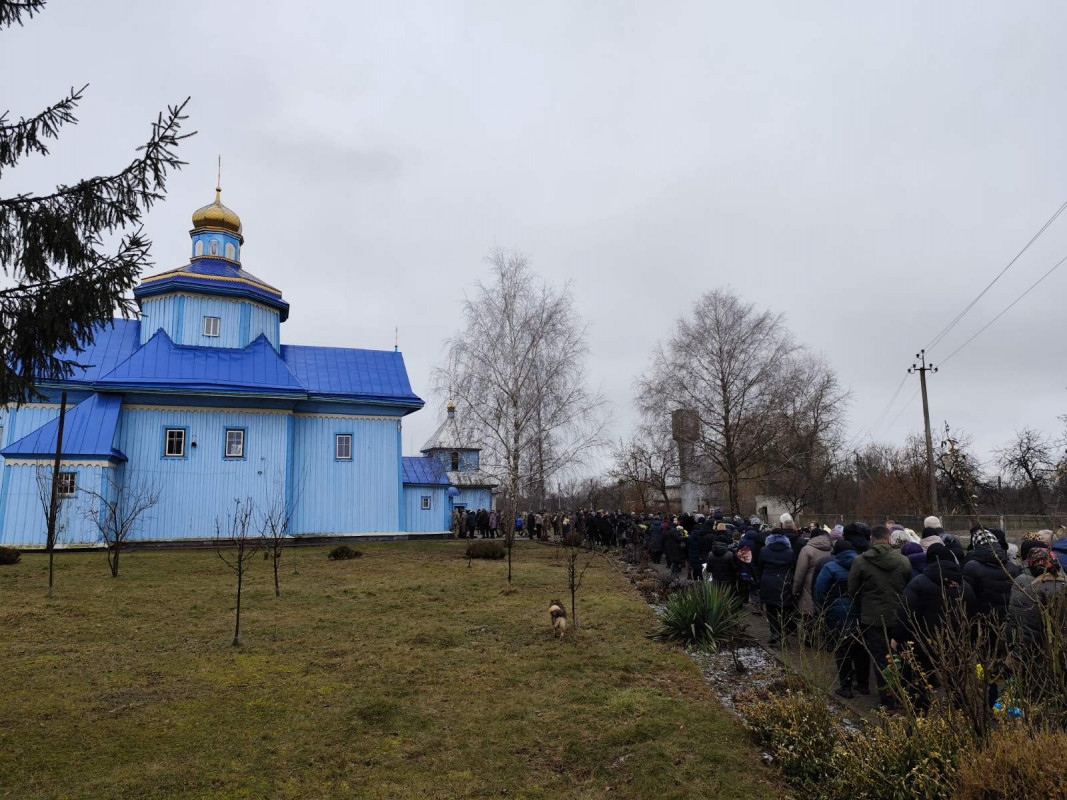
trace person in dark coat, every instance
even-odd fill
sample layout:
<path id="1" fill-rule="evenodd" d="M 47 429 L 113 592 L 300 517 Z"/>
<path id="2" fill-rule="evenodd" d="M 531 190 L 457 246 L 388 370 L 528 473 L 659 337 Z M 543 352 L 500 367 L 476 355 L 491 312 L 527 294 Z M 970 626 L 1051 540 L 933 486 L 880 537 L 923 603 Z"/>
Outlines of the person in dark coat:
<path id="1" fill-rule="evenodd" d="M 993 534 L 987 531 L 978 531 L 971 537 L 974 547 L 963 569 L 963 576 L 975 593 L 977 613 L 989 616 L 992 621 L 999 622 L 1004 619 L 1010 600 L 1011 591 L 1014 585 L 1014 579 L 1021 571 L 1018 566 L 1009 562 L 1005 551 L 1001 549 Z"/>
<path id="2" fill-rule="evenodd" d="M 834 542 L 832 555 L 816 576 L 813 595 L 816 610 L 823 620 L 834 644 L 834 654 L 838 672 L 838 687 L 835 691 L 841 697 L 850 698 L 854 696 L 853 687 L 862 694 L 870 694 L 869 683 L 870 660 L 869 655 L 859 635 L 859 607 L 848 594 L 848 575 L 857 554 L 853 545 L 845 539 Z"/>
<path id="3" fill-rule="evenodd" d="M 665 538 L 665 552 L 667 563 L 670 567 L 672 575 L 676 576 L 681 573 L 682 568 L 686 561 L 686 551 L 683 533 L 683 529 L 678 525 L 670 525 L 667 530 Z"/>
<path id="4" fill-rule="evenodd" d="M 922 573 L 911 580 L 905 588 L 900 607 L 892 632 L 891 648 L 895 651 L 909 649 L 915 658 L 908 664 L 914 664 L 918 671 L 906 673 L 905 678 L 917 710 L 924 710 L 929 707 L 933 665 L 930 651 L 931 645 L 945 625 L 966 626 L 969 613 L 975 608 L 976 598 L 973 589 L 964 579 L 962 570 L 949 550 L 942 544 L 933 544 L 926 552 L 927 563 Z"/>
<path id="5" fill-rule="evenodd" d="M 793 615 L 796 601 L 792 591 L 792 581 L 794 554 L 788 536 L 778 533 L 773 533 L 768 536 L 765 544 L 760 553 L 760 599 L 767 612 L 770 635 L 769 644 L 775 646 L 792 633 L 794 625 Z"/>
<path id="6" fill-rule="evenodd" d="M 843 530 L 843 538 L 851 543 L 859 554 L 861 554 L 870 548 L 871 544 L 870 536 L 871 530 L 867 525 L 861 522 L 852 522 L 845 526 Z"/>
<path id="7" fill-rule="evenodd" d="M 945 533 L 942 537 L 942 542 L 954 557 L 958 564 L 962 565 L 965 563 L 966 557 L 963 547 L 958 538 L 953 535 Z"/>
<path id="8" fill-rule="evenodd" d="M 706 568 L 708 579 L 713 582 L 729 587 L 735 594 L 739 594 L 737 587 L 737 570 L 735 564 L 735 555 L 731 548 L 731 537 L 726 532 L 721 532 L 712 537 L 712 547 L 706 559 Z"/>
<path id="9" fill-rule="evenodd" d="M 896 619 L 901 603 L 901 594 L 912 577 L 911 565 L 907 558 L 891 547 L 889 530 L 883 526 L 877 526 L 871 530 L 871 548 L 856 558 L 849 572 L 849 593 L 859 604 L 864 639 L 876 670 L 880 703 L 884 707 L 892 707 L 895 703 L 888 690 L 884 677 L 889 651 L 889 634 Z"/>
<path id="10" fill-rule="evenodd" d="M 752 613 L 756 615 L 762 615 L 762 607 L 759 601 L 759 582 L 757 566 L 753 558 L 751 549 L 742 538 L 734 553 L 735 586 L 743 605 L 748 599 L 753 603 Z"/>
<path id="11" fill-rule="evenodd" d="M 742 540 L 752 549 L 753 559 L 754 563 L 758 565 L 758 561 L 761 550 L 765 544 L 768 533 L 763 530 L 761 526 L 751 526 L 743 533 Z"/>
<path id="12" fill-rule="evenodd" d="M 1063 603 L 1067 596 L 1067 581 L 1057 559 L 1047 547 L 1031 547 L 1028 552 L 1026 573 L 1031 579 L 1025 584 L 1015 586 L 1012 591 L 1009 605 L 1008 616 L 1012 639 L 1024 647 L 1039 650 L 1045 646 L 1046 617 L 1042 614 L 1050 605 Z"/>
<path id="13" fill-rule="evenodd" d="M 699 514 L 696 518 L 696 525 L 692 530 L 686 541 L 687 553 L 691 580 L 700 580 L 702 575 L 701 543 L 706 535 L 709 540 L 713 535 L 713 525 Z"/>
<path id="14" fill-rule="evenodd" d="M 1062 527 L 1060 530 L 1060 538 L 1055 539 L 1051 547 L 1051 551 L 1056 557 L 1061 566 L 1062 570 L 1067 571 L 1067 534 L 1063 533 Z"/>
<path id="15" fill-rule="evenodd" d="M 907 542 L 901 548 L 900 552 L 908 559 L 911 564 L 914 577 L 922 574 L 925 569 L 927 562 L 927 557 L 921 545 L 915 542 Z"/>
<path id="16" fill-rule="evenodd" d="M 653 563 L 658 565 L 661 561 L 665 545 L 665 538 L 661 519 L 658 514 L 649 524 L 647 533 L 649 538 L 649 550 L 651 559 Z"/>

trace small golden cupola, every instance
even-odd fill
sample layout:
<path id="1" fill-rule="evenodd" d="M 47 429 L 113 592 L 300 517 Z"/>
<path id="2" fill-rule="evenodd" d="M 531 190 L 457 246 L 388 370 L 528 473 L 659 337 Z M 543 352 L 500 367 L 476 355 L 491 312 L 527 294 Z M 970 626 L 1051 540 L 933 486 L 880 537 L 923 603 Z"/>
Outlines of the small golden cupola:
<path id="1" fill-rule="evenodd" d="M 232 261 L 240 262 L 240 247 L 244 243 L 241 220 L 237 214 L 221 202 L 221 189 L 218 185 L 214 202 L 198 209 L 192 215 L 193 229 L 190 233 L 193 246 L 192 258 L 221 258 Z"/>

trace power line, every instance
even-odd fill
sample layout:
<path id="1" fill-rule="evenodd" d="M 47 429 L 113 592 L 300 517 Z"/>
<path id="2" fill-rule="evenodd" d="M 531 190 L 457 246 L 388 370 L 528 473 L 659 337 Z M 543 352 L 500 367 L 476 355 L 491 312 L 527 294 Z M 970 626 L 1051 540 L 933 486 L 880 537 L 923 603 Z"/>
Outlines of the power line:
<path id="1" fill-rule="evenodd" d="M 855 449 L 866 435 L 873 435 L 889 412 L 904 386 L 908 378 L 908 374 L 905 373 L 889 400 L 872 423 L 859 429 L 845 449 L 847 451 L 851 451 Z"/>
<path id="2" fill-rule="evenodd" d="M 886 429 L 892 428 L 904 413 L 904 412 L 908 410 L 912 401 L 919 395 L 921 389 L 916 389 L 914 393 L 912 394 L 898 413 L 888 425 Z"/>
<path id="3" fill-rule="evenodd" d="M 965 347 L 998 320 L 1048 277 L 1067 260 L 1067 255 L 1053 266 L 1019 296 L 975 333 L 947 356 L 941 363 L 945 363 Z"/>
<path id="4" fill-rule="evenodd" d="M 940 342 L 999 280 L 1067 208 L 1067 200 L 1058 209 L 1028 242 L 967 306 L 942 329 L 924 349 L 930 350 Z M 948 359 L 941 359 L 943 363 Z"/>

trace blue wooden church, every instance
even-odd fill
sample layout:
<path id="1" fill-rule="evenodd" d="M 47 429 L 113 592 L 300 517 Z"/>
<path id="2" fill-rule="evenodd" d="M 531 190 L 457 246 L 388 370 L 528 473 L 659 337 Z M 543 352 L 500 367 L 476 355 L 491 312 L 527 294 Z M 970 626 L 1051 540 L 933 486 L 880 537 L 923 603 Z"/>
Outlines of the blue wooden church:
<path id="1" fill-rule="evenodd" d="M 68 354 L 81 365 L 66 381 L 39 384 L 45 399 L 0 409 L 0 545 L 41 546 L 46 536 L 38 479 L 51 466 L 56 449 L 60 391 L 67 390 L 60 482 L 60 544 L 93 544 L 100 538 L 92 517 L 104 504 L 83 490 L 113 498 L 124 487 L 150 487 L 159 491 L 160 501 L 138 521 L 132 540 L 208 539 L 236 499 L 249 499 L 261 509 L 282 501 L 290 512 L 292 535 L 348 535 L 446 532 L 454 505 L 490 508 L 493 479 L 479 470 L 479 450 L 462 442 L 454 408 L 418 457 L 402 457 L 402 419 L 425 405 L 411 388 L 401 352 L 281 344 L 281 326 L 290 312 L 281 292 L 242 267 L 243 227 L 238 215 L 222 204 L 218 187 L 214 202 L 194 212 L 190 263 L 144 279 L 133 292 L 140 309 L 139 319 L 117 319 L 100 329 L 83 352 Z"/>

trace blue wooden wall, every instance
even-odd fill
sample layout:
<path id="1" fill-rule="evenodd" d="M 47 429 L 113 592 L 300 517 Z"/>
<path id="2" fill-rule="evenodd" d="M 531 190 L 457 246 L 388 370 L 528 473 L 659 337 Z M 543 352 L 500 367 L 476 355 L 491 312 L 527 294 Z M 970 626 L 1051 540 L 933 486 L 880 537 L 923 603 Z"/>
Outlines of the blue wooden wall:
<path id="1" fill-rule="evenodd" d="M 142 321 L 140 332 L 141 345 L 146 342 L 162 327 L 176 344 L 230 348 L 242 348 L 263 333 L 275 349 L 279 349 L 279 312 L 255 303 L 205 296 L 174 294 L 145 300 L 141 306 Z M 220 335 L 216 337 L 203 337 L 203 316 L 220 317 Z"/>
<path id="2" fill-rule="evenodd" d="M 329 416 L 299 416 L 295 417 L 295 449 L 293 465 L 294 495 L 297 499 L 293 525 L 298 532 L 332 534 L 371 532 L 397 532 L 400 528 L 400 454 L 398 434 L 399 420 Z M 339 433 L 351 433 L 353 437 L 353 458 L 349 461 L 336 461 L 335 456 L 335 435 Z"/>
<path id="3" fill-rule="evenodd" d="M 404 497 L 404 512 L 405 532 L 448 532 L 450 511 L 446 487 L 405 486 L 403 491 Z M 422 510 L 421 499 L 425 496 L 431 497 L 430 510 Z"/>
<path id="4" fill-rule="evenodd" d="M 492 494 L 490 489 L 466 489 L 460 488 L 460 494 L 453 499 L 454 506 L 464 505 L 467 508 L 475 510 L 483 508 L 488 510 L 491 509 Z"/>
<path id="5" fill-rule="evenodd" d="M 0 546 L 45 546 L 47 528 L 38 482 L 38 464 L 17 462 L 3 464 L 3 483 L 0 487 Z M 62 500 L 57 525 L 59 531 L 57 545 L 95 544 L 101 537 L 90 515 L 99 512 L 100 504 L 96 499 L 80 493 L 74 497 Z M 112 467 L 62 462 L 60 470 L 76 472 L 77 487 L 90 487 L 98 493 L 107 493 L 108 485 L 104 475 L 112 474 Z M 49 480 L 51 475 L 51 465 L 42 460 L 40 468 Z"/>
<path id="6" fill-rule="evenodd" d="M 216 518 L 224 519 L 237 499 L 250 499 L 262 509 L 275 494 L 284 494 L 288 414 L 231 409 L 223 411 L 160 407 L 124 406 L 120 416 L 117 446 L 128 458 L 125 473 L 126 484 L 158 486 L 161 491 L 160 503 L 143 517 L 131 538 L 161 539 L 210 537 L 214 535 Z M 182 458 L 163 458 L 164 428 L 186 428 L 186 456 Z M 241 459 L 224 459 L 225 428 L 245 428 L 245 457 Z"/>

